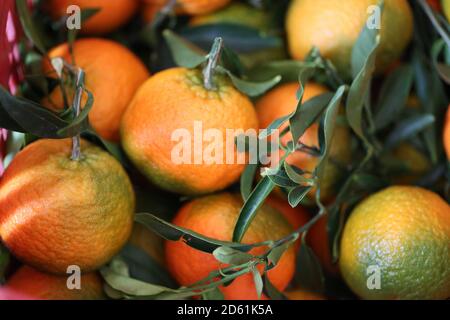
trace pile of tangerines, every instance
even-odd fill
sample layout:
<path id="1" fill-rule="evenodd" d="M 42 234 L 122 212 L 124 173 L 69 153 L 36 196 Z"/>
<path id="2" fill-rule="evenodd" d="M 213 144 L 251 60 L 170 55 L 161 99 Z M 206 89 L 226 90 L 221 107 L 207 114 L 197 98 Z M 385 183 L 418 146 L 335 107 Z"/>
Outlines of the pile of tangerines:
<path id="1" fill-rule="evenodd" d="M 76 40 L 61 43 L 44 54 L 38 69 L 52 85 L 47 93 L 31 100 L 41 108 L 61 117 L 76 107 L 89 107 L 89 132 L 95 132 L 97 139 L 76 135 L 63 139 L 51 139 L 25 133 L 20 150 L 11 156 L 0 182 L 0 220 L 1 254 L 9 257 L 0 272 L 5 281 L 0 288 L 0 297 L 42 299 L 99 299 L 144 296 L 159 298 L 161 292 L 177 292 L 178 287 L 197 288 L 188 296 L 199 298 L 214 292 L 224 299 L 274 299 L 267 288 L 260 288 L 257 272 L 283 298 L 295 300 L 355 298 L 368 299 L 446 299 L 450 297 L 450 208 L 449 204 L 450 114 L 448 95 L 449 61 L 437 61 L 414 50 L 413 38 L 424 21 L 431 27 L 430 14 L 447 27 L 442 42 L 448 58 L 450 0 L 422 2 L 414 7 L 406 0 L 298 0 L 286 1 L 283 13 L 286 47 L 257 55 L 239 54 L 245 66 L 274 65 L 283 61 L 299 62 L 310 61 L 312 50 L 318 52 L 333 74 L 301 81 L 281 75 L 276 83 L 251 98 L 227 73 L 219 72 L 222 56 L 233 53 L 215 48 L 196 66 L 166 67 L 150 72 L 151 53 L 116 39 L 132 38 L 130 30 L 172 20 L 193 27 L 211 28 L 216 24 L 239 25 L 270 34 L 273 19 L 261 0 L 260 7 L 245 1 L 217 0 L 50 0 L 40 2 L 37 9 L 63 31 L 69 5 L 78 5 L 82 10 L 97 9 L 82 25 Z M 244 198 L 239 192 L 248 176 L 246 163 L 175 163 L 173 131 L 184 129 L 191 133 L 194 146 L 194 122 L 201 122 L 203 130 L 216 129 L 225 134 L 227 129 L 266 129 L 297 110 L 300 97 L 305 108 L 321 98 L 335 94 L 329 80 L 334 75 L 349 94 L 349 86 L 358 75 L 351 73 L 355 63 L 354 47 L 365 40 L 361 33 L 367 23 L 369 8 L 383 6 L 371 89 L 365 100 L 394 96 L 384 91 L 398 90 L 395 80 L 406 63 L 412 59 L 426 59 L 438 76 L 434 79 L 443 94 L 435 108 L 423 100 L 425 88 L 416 87 L 405 94 L 404 106 L 391 105 L 394 122 L 402 120 L 398 111 L 404 109 L 418 117 L 426 113 L 434 116 L 432 123 L 418 131 L 419 121 L 402 132 L 403 138 L 396 144 L 380 151 L 370 170 L 390 179 L 361 196 L 341 198 L 349 172 L 356 171 L 364 140 L 352 124 L 352 115 L 340 98 L 327 152 L 328 157 L 319 180 L 315 174 L 323 155 L 325 119 L 318 114 L 294 144 L 292 130 L 286 121 L 279 122 L 281 149 L 275 151 L 292 171 L 286 176 L 309 187 L 294 206 L 288 184 L 278 183 L 258 204 L 240 243 L 249 245 L 264 243 L 241 251 L 241 265 L 255 264 L 254 268 L 225 283 L 226 275 L 211 277 L 204 286 L 196 286 L 213 273 L 240 264 L 226 263 L 214 252 L 198 249 L 187 237 L 218 241 L 232 249 L 236 244 L 235 227 L 244 210 L 259 191 L 267 172 L 255 169 L 250 185 L 254 187 Z M 161 286 L 126 272 L 112 276 L 108 272 L 127 260 L 120 258 L 125 245 L 137 247 L 174 279 L 171 289 L 164 291 Z M 166 227 L 191 236 L 174 238 L 157 227 L 135 223 L 135 216 L 145 198 L 152 198 L 169 212 Z M 274 264 L 254 263 L 277 241 L 292 234 L 296 235 Z M 68 286 L 68 269 L 71 265 L 81 269 L 81 289 Z M 319 289 L 302 280 L 312 272 L 336 290 Z M 388 160 L 404 167 L 402 173 L 389 176 L 386 170 Z M 331 209 L 336 201 L 340 203 L 337 217 L 339 227 L 332 232 Z M 126 160 L 121 161 L 106 148 L 107 144 L 116 146 Z M 66 72 L 84 75 L 79 82 L 69 81 Z M 391 135 L 387 134 L 372 145 L 389 144 Z M 308 275 L 305 257 L 316 263 Z M 206 144 L 196 151 L 204 154 L 211 145 Z M 427 148 L 429 140 L 434 141 L 435 151 Z M 425 71 L 413 69 L 414 77 Z M 372 179 L 362 181 L 365 189 Z M 135 190 L 145 185 L 145 192 Z M 360 52 L 367 59 L 369 52 Z"/>

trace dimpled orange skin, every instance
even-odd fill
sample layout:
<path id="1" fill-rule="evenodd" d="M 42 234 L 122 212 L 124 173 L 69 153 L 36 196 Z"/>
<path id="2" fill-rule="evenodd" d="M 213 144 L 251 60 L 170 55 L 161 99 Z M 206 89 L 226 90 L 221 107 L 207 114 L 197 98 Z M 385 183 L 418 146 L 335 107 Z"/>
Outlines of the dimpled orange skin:
<path id="1" fill-rule="evenodd" d="M 83 158 L 79 161 L 71 161 L 71 139 L 62 140 L 38 140 L 19 152 L 7 169 L 0 183 L 0 235 L 3 242 L 15 256 L 27 264 L 44 271 L 64 275 L 69 265 L 78 265 L 84 273 L 95 270 L 111 259 L 122 247 L 129 237 L 132 228 L 135 202 L 134 193 L 130 180 L 121 166 L 110 154 L 87 142 L 82 141 Z"/>
<path id="2" fill-rule="evenodd" d="M 335 65 L 340 73 L 347 78 L 351 75 L 351 51 L 364 25 L 369 17 L 368 10 L 370 6 L 377 5 L 378 0 L 352 0 L 340 1 L 318 0 L 296 0 L 291 2 L 286 21 L 286 26 L 290 53 L 294 59 L 303 60 L 314 46 L 318 48 L 323 56 L 331 60 Z M 413 15 L 407 0 L 390 0 L 385 2 L 385 8 L 383 12 L 381 24 L 381 41 L 377 56 L 377 71 L 382 72 L 393 62 L 399 58 L 410 42 L 413 32 Z"/>
<path id="3" fill-rule="evenodd" d="M 150 75 L 145 66 L 130 50 L 118 43 L 108 40 L 95 38 L 78 39 L 74 44 L 74 50 L 75 64 L 84 70 L 86 74 L 85 83 L 87 89 L 93 94 L 94 102 L 92 109 L 89 114 L 89 120 L 94 129 L 104 138 L 111 141 L 119 142 L 119 129 L 122 116 L 140 85 L 146 81 Z M 62 109 L 65 104 L 59 86 L 42 102 L 45 106 L 55 110 Z M 67 62 L 72 63 L 68 44 L 63 44 L 51 50 L 48 54 L 50 58 L 63 57 Z M 45 64 L 48 73 L 54 73 L 53 69 Z M 73 90 L 68 90 L 70 96 Z"/>
<path id="4" fill-rule="evenodd" d="M 231 241 L 233 230 L 243 203 L 239 195 L 225 193 L 202 197 L 192 201 L 183 206 L 172 222 L 178 226 L 192 230 L 205 236 L 224 241 Z M 182 286 L 190 285 L 208 276 L 209 273 L 223 267 L 212 255 L 193 249 L 181 241 L 173 242 L 167 240 L 165 249 L 167 265 L 172 275 Z M 268 207 L 263 206 L 258 213 L 244 236 L 242 243 L 257 243 L 268 240 L 276 240 L 291 233 L 293 229 L 280 213 Z M 283 255 L 277 266 L 268 272 L 268 277 L 278 290 L 284 290 L 293 276 L 295 265 L 295 254 L 292 245 Z M 257 297 L 252 274 L 247 274 L 237 278 L 230 286 L 220 288 L 227 300 L 255 300 Z M 253 254 L 262 254 L 267 248 L 256 248 L 249 252 Z"/>
<path id="5" fill-rule="evenodd" d="M 423 188 L 408 186 L 392 186 L 370 196 L 359 204 L 350 215 L 345 225 L 341 239 L 339 265 L 342 276 L 351 289 L 362 299 L 446 299 L 450 297 L 450 205 L 438 195 Z M 368 284 L 369 276 L 375 274 L 367 269 L 372 266 L 378 267 L 381 278 L 381 288 L 376 290 L 369 289 Z"/>
<path id="6" fill-rule="evenodd" d="M 299 83 L 288 83 L 279 86 L 265 94 L 256 104 L 256 108 L 260 125 L 260 128 L 267 128 L 274 120 L 287 115 L 295 111 L 298 103 L 297 94 L 299 87 Z M 330 152 L 330 156 L 336 161 L 341 164 L 345 164 L 349 162 L 351 157 L 350 142 L 350 133 L 348 128 L 338 125 L 335 130 L 333 141 Z M 322 184 L 321 197 L 323 201 L 329 201 L 332 197 L 334 193 L 334 186 L 340 175 L 339 168 L 335 165 L 331 163 L 325 167 L 325 177 Z M 296 151 L 287 158 L 288 163 L 310 172 L 314 170 L 318 163 L 318 157 L 304 152 Z M 308 129 L 300 139 L 301 142 L 312 147 L 319 147 L 318 134 L 319 125 L 315 123 Z M 303 98 L 303 103 L 321 94 L 328 92 L 326 88 L 316 83 L 310 82 L 305 87 Z M 282 138 L 282 143 L 286 143 L 292 139 L 292 135 L 289 133 Z M 280 129 L 280 132 L 289 124 L 285 123 Z M 314 191 L 307 196 L 314 199 Z M 280 158 L 283 152 L 280 151 Z"/>
<path id="7" fill-rule="evenodd" d="M 123 118 L 121 129 L 122 143 L 124 150 L 135 165 L 150 181 L 161 188 L 172 192 L 189 195 L 206 194 L 226 188 L 238 179 L 244 168 L 244 164 L 240 164 L 234 159 L 232 164 L 207 163 L 205 156 L 199 164 L 194 164 L 194 154 L 209 155 L 208 148 L 215 146 L 224 151 L 222 162 L 226 163 L 227 145 L 229 150 L 235 150 L 235 157 L 237 153 L 232 137 L 226 141 L 226 129 L 258 130 L 257 118 L 253 105 L 249 99 L 234 88 L 228 79 L 216 76 L 215 83 L 219 89 L 208 91 L 203 86 L 203 78 L 200 71 L 181 68 L 172 68 L 156 74 L 143 84 L 130 104 Z M 195 138 L 201 142 L 201 131 L 194 135 L 194 124 L 201 121 L 204 135 L 207 129 L 219 130 L 223 137 L 222 146 L 217 142 L 205 141 L 208 137 L 204 136 L 203 148 L 195 143 Z M 177 163 L 171 153 L 184 154 L 177 148 L 183 145 L 183 141 L 191 144 L 182 149 L 187 152 L 191 151 L 190 163 Z M 185 139 L 175 136 L 176 133 L 190 134 Z"/>
<path id="8" fill-rule="evenodd" d="M 44 3 L 44 7 L 48 13 L 49 12 L 53 19 L 59 19 L 67 15 L 67 8 L 71 5 L 77 5 L 81 10 L 95 8 L 101 9 L 101 10 L 91 17 L 82 24 L 81 33 L 87 35 L 103 35 L 114 31 L 126 24 L 137 11 L 139 4 L 139 0 L 49 0 Z"/>
<path id="9" fill-rule="evenodd" d="M 106 299 L 103 290 L 102 278 L 96 273 L 89 273 L 81 275 L 80 283 L 81 289 L 70 290 L 67 286 L 68 275 L 62 276 L 53 275 L 41 272 L 28 266 L 23 266 L 11 276 L 4 287 L 0 287 L 0 294 L 2 290 L 13 292 L 29 299 L 44 300 L 97 300 Z"/>
<path id="10" fill-rule="evenodd" d="M 450 160 L 450 105 L 449 105 L 446 116 L 445 124 L 444 129 L 444 134 L 443 138 L 445 151 L 446 151 L 447 159 Z"/>

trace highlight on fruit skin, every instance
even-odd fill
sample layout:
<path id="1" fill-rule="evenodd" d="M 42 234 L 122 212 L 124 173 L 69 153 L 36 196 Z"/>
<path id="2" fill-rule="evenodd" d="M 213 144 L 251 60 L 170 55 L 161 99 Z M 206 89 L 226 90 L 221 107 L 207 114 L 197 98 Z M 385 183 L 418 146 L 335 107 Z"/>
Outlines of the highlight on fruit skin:
<path id="1" fill-rule="evenodd" d="M 82 24 L 80 31 L 82 34 L 89 35 L 103 35 L 115 31 L 129 22 L 138 9 L 139 5 L 139 0 L 49 0 L 44 2 L 44 8 L 54 20 L 60 19 L 68 15 L 67 11 L 70 5 L 77 5 L 81 10 L 92 9 L 101 9 L 95 15 L 91 17 Z"/>
<path id="2" fill-rule="evenodd" d="M 370 196 L 359 204 L 353 211 L 345 225 L 341 238 L 339 265 L 342 276 L 350 288 L 360 297 L 366 299 L 447 299 L 450 295 L 450 205 L 438 195 L 425 189 L 409 186 L 392 186 Z"/>
<path id="3" fill-rule="evenodd" d="M 95 270 L 107 262 L 119 251 L 129 238 L 132 228 L 135 205 L 135 195 L 130 181 L 125 171 L 115 158 L 105 151 L 83 140 L 81 144 L 82 158 L 78 161 L 71 160 L 72 139 L 54 140 L 43 139 L 30 144 L 17 154 L 0 181 L 0 235 L 4 244 L 16 258 L 43 271 L 65 275 L 68 266 L 77 265 L 84 273 Z"/>
<path id="4" fill-rule="evenodd" d="M 90 91 L 94 97 L 94 102 L 89 115 L 89 121 L 93 128 L 105 139 L 115 142 L 119 141 L 119 130 L 122 117 L 128 105 L 141 84 L 147 80 L 150 75 L 146 67 L 132 51 L 117 42 L 100 38 L 82 38 L 73 43 L 73 56 L 76 61 L 72 61 L 69 45 L 65 43 L 51 49 L 48 53 L 49 59 L 60 57 L 69 63 L 74 63 L 85 72 L 86 89 Z M 43 101 L 43 105 L 55 111 L 61 111 L 64 107 L 64 100 L 61 89 L 58 85 Z M 56 77 L 55 70 L 44 60 L 44 71 L 48 74 Z M 73 87 L 67 87 L 66 91 L 73 94 Z M 83 106 L 88 96 L 83 95 Z"/>
<path id="5" fill-rule="evenodd" d="M 369 14 L 368 10 L 378 4 L 378 0 L 352 0 L 340 1 L 318 0 L 293 0 L 289 9 L 286 20 L 286 28 L 290 53 L 293 58 L 299 60 L 304 60 L 313 47 L 317 47 L 323 56 L 331 60 L 343 78 L 351 78 L 351 57 L 352 49 L 358 38 L 362 29 L 374 11 Z M 378 50 L 376 66 L 377 72 L 381 73 L 400 57 L 412 39 L 413 29 L 413 17 L 411 8 L 407 0 L 390 0 L 384 2 L 384 9 L 381 20 L 380 39 L 380 45 Z"/>
<path id="6" fill-rule="evenodd" d="M 81 275 L 80 282 L 80 288 L 68 289 L 68 279 L 69 275 L 54 275 L 42 272 L 28 266 L 22 266 L 10 277 L 5 285 L 0 287 L 0 299 L 17 300 L 102 300 L 106 297 L 103 291 L 103 283 L 100 275 L 94 272 Z"/>
<path id="7" fill-rule="evenodd" d="M 246 164 L 238 161 L 238 152 L 233 139 L 226 139 L 228 131 L 258 129 L 258 121 L 253 105 L 249 98 L 234 88 L 230 80 L 222 75 L 215 76 L 214 81 L 217 87 L 214 91 L 205 89 L 201 71 L 182 68 L 171 68 L 155 74 L 140 87 L 126 111 L 121 124 L 121 142 L 126 153 L 135 166 L 154 184 L 164 190 L 185 195 L 200 195 L 221 190 L 237 182 Z M 205 142 L 211 128 L 221 136 Z M 210 165 L 207 160 L 213 153 L 221 158 Z M 234 157 L 231 162 L 227 157 L 227 150 L 234 150 Z M 195 141 L 202 141 L 200 145 Z"/>
<path id="8" fill-rule="evenodd" d="M 224 241 L 231 241 L 233 230 L 243 202 L 239 195 L 227 193 L 221 193 L 195 199 L 187 203 L 179 210 L 172 223 L 178 226 L 189 229 L 205 236 Z M 167 266 L 173 277 L 183 286 L 190 285 L 206 277 L 211 272 L 224 267 L 210 254 L 193 249 L 181 241 L 167 241 L 165 249 Z M 291 233 L 293 229 L 282 215 L 271 207 L 263 206 L 255 217 L 244 237 L 242 243 L 257 243 L 268 240 L 281 238 Z M 292 245 L 283 255 L 276 267 L 268 271 L 267 276 L 277 289 L 283 291 L 287 286 L 293 277 L 295 264 L 295 253 Z M 257 295 L 252 274 L 246 274 L 237 278 L 228 286 L 221 286 L 220 289 L 227 300 L 257 300 Z M 268 248 L 253 248 L 250 253 L 256 255 L 261 254 Z"/>

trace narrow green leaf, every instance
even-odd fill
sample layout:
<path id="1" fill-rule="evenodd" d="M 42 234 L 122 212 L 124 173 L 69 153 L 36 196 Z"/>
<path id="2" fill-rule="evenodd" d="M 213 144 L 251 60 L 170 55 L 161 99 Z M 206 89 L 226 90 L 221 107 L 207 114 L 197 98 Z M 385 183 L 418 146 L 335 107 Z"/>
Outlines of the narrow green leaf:
<path id="1" fill-rule="evenodd" d="M 282 125 L 287 121 L 288 121 L 291 116 L 292 115 L 286 115 L 275 120 L 266 128 L 259 133 L 259 139 L 264 139 L 269 136 L 271 136 L 274 132 L 275 130 L 279 129 L 281 125 Z"/>
<path id="2" fill-rule="evenodd" d="M 15 131 L 32 133 L 33 135 L 44 138 L 60 138 L 58 131 L 68 126 L 70 124 L 60 118 L 55 114 L 36 103 L 32 101 L 13 96 L 0 85 L 0 115 L 2 115 L 0 119 L 0 125 L 4 128 Z M 3 119 L 3 113 L 8 115 Z M 12 123 L 8 123 L 11 119 L 15 121 Z M 11 127 L 7 126 L 11 124 Z"/>
<path id="3" fill-rule="evenodd" d="M 188 68 L 196 68 L 207 60 L 207 54 L 184 39 L 173 32 L 169 30 L 164 30 L 163 35 L 170 49 L 176 64 L 183 67 Z"/>
<path id="4" fill-rule="evenodd" d="M 340 105 L 345 91 L 345 86 L 339 87 L 334 96 L 331 100 L 324 115 L 324 119 L 319 128 L 319 142 L 320 150 L 322 155 L 317 166 L 315 171 L 316 171 L 319 182 L 319 189 L 321 181 L 323 181 L 325 172 L 325 167 L 328 160 L 329 152 L 333 137 Z"/>
<path id="5" fill-rule="evenodd" d="M 291 189 L 288 194 L 288 201 L 292 208 L 293 207 L 297 207 L 300 203 L 310 191 L 313 188 L 310 186 L 298 186 Z"/>
<path id="6" fill-rule="evenodd" d="M 364 24 L 364 26 L 352 50 L 351 61 L 352 75 L 354 79 L 360 74 L 361 70 L 365 69 L 367 62 L 368 57 L 372 55 L 373 51 L 374 44 L 376 43 L 376 39 L 379 35 L 380 30 L 376 28 L 369 28 L 368 24 Z M 379 1 L 379 6 L 382 15 L 384 8 L 384 1 Z"/>
<path id="7" fill-rule="evenodd" d="M 225 298 L 223 294 L 218 287 L 216 287 L 203 293 L 202 296 L 203 300 L 211 300 L 216 301 L 225 300 Z"/>
<path id="8" fill-rule="evenodd" d="M 112 269 L 107 266 L 99 270 L 106 283 L 114 289 L 124 293 L 128 295 L 137 297 L 142 296 L 155 296 L 167 292 L 176 292 L 175 290 L 161 286 L 151 284 L 128 277 L 116 272 Z"/>
<path id="9" fill-rule="evenodd" d="M 265 176 L 267 176 L 274 184 L 278 186 L 287 188 L 296 187 L 297 183 L 290 178 L 287 174 L 283 167 L 278 169 L 274 171 L 270 169 L 268 173 L 267 174 L 267 170 Z"/>
<path id="10" fill-rule="evenodd" d="M 42 54 L 46 54 L 46 49 L 44 43 L 38 30 L 34 25 L 30 10 L 29 11 L 27 0 L 16 0 L 16 4 L 18 12 L 22 27 L 27 37 L 32 41 L 35 46 Z"/>
<path id="11" fill-rule="evenodd" d="M 241 250 L 242 251 L 249 251 L 252 247 L 252 245 L 242 245 L 238 243 L 220 241 L 206 237 L 194 232 L 171 224 L 153 215 L 146 213 L 139 213 L 135 215 L 135 221 L 136 221 L 142 224 L 165 239 L 172 241 L 176 241 L 183 240 L 188 245 L 198 250 L 209 253 L 213 253 L 216 248 L 223 247 L 229 247 Z"/>
<path id="12" fill-rule="evenodd" d="M 253 219 L 257 213 L 257 211 L 262 205 L 264 201 L 274 188 L 275 184 L 267 177 L 263 177 L 263 178 L 258 184 L 242 207 L 233 233 L 233 242 L 240 242 L 248 229 Z"/>
<path id="13" fill-rule="evenodd" d="M 301 137 L 310 126 L 315 122 L 316 122 L 320 115 L 333 97 L 333 93 L 324 93 L 309 100 L 304 103 L 300 102 L 296 110 L 293 114 L 290 119 L 290 127 L 294 142 L 297 143 Z"/>
<path id="14" fill-rule="evenodd" d="M 300 286 L 306 290 L 320 293 L 324 291 L 324 279 L 321 265 L 311 248 L 306 244 L 305 237 L 305 232 L 302 237 L 301 246 L 299 252 L 297 256 L 297 267 L 298 271 L 296 274 L 296 279 Z"/>
<path id="15" fill-rule="evenodd" d="M 227 74 L 230 78 L 234 86 L 241 92 L 248 96 L 252 97 L 256 97 L 264 93 L 279 83 L 281 79 L 281 76 L 276 76 L 271 79 L 265 81 L 259 82 L 253 82 L 241 79 L 234 75 L 229 71 L 218 65 L 217 71 Z"/>
<path id="16" fill-rule="evenodd" d="M 246 201 L 249 197 L 251 193 L 253 188 L 253 184 L 256 173 L 258 169 L 258 165 L 256 164 L 248 164 L 245 169 L 240 179 L 240 187 L 241 195 L 244 201 Z"/>
<path id="17" fill-rule="evenodd" d="M 380 42 L 380 38 L 378 35 L 374 41 L 370 53 L 367 58 L 363 67 L 355 78 L 349 90 L 347 99 L 346 112 L 348 123 L 355 133 L 368 145 L 370 145 L 363 128 L 363 118 L 364 104 L 370 89 L 372 76 L 375 70 L 376 52 Z"/>
<path id="18" fill-rule="evenodd" d="M 298 235 L 296 235 L 292 240 L 287 242 L 282 245 L 273 248 L 267 256 L 268 261 L 270 265 L 267 269 L 268 270 L 276 266 L 285 252 L 286 252 L 293 243 L 297 241 L 298 237 Z"/>
<path id="19" fill-rule="evenodd" d="M 237 265 L 243 264 L 248 262 L 252 260 L 254 257 L 250 254 L 228 247 L 219 247 L 213 251 L 213 256 L 220 262 L 224 264 Z"/>
<path id="20" fill-rule="evenodd" d="M 375 119 L 374 120 L 376 129 L 379 130 L 385 128 L 394 121 L 401 111 L 406 105 L 409 96 L 411 92 L 414 77 L 412 68 L 408 65 L 398 68 L 389 75 L 384 82 L 376 109 Z"/>
<path id="21" fill-rule="evenodd" d="M 273 300 L 287 300 L 287 299 L 271 282 L 267 275 L 267 273 L 266 273 L 261 277 L 263 277 L 264 287 L 264 294 Z"/>
<path id="22" fill-rule="evenodd" d="M 258 300 L 260 300 L 262 295 L 263 289 L 264 286 L 262 277 L 257 268 L 256 267 L 252 269 L 253 278 L 255 286 L 256 292 L 257 292 Z"/>
<path id="23" fill-rule="evenodd" d="M 403 141 L 415 135 L 429 127 L 435 123 L 435 117 L 430 114 L 423 114 L 419 115 L 415 115 L 404 120 L 399 122 L 396 127 L 389 135 L 386 140 L 386 148 L 390 149 L 394 147 Z"/>
<path id="24" fill-rule="evenodd" d="M 272 61 L 262 65 L 254 68 L 250 70 L 249 75 L 250 79 L 257 81 L 274 77 L 278 75 L 282 76 L 282 82 L 293 82 L 298 80 L 298 75 L 306 69 L 317 68 L 317 65 L 314 63 L 301 61 L 291 60 L 283 60 L 281 61 Z"/>

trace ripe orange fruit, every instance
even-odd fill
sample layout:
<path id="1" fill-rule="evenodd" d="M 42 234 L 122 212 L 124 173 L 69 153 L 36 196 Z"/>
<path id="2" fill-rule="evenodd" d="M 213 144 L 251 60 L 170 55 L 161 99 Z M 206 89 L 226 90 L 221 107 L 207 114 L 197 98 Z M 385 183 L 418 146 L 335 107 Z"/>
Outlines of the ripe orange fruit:
<path id="1" fill-rule="evenodd" d="M 311 292 L 305 291 L 301 289 L 285 292 L 285 294 L 288 298 L 290 300 L 326 300 L 326 298 L 322 295 Z"/>
<path id="2" fill-rule="evenodd" d="M 450 160 L 450 104 L 447 110 L 446 118 L 445 122 L 443 138 L 445 151 L 446 151 L 447 159 Z"/>
<path id="3" fill-rule="evenodd" d="M 44 4 L 46 9 L 52 17 L 52 18 L 56 20 L 68 15 L 67 8 L 72 5 L 77 5 L 81 10 L 86 9 L 97 8 L 101 10 L 88 19 L 82 26 L 80 31 L 82 34 L 95 35 L 103 35 L 114 31 L 127 23 L 137 11 L 139 3 L 138 0 L 65 0 L 49 0 Z"/>
<path id="4" fill-rule="evenodd" d="M 323 56 L 331 60 L 342 75 L 348 79 L 351 74 L 351 51 L 358 38 L 363 27 L 371 16 L 368 12 L 369 7 L 378 4 L 378 0 L 352 0 L 344 1 L 314 0 L 294 0 L 288 11 L 287 21 L 286 25 L 290 52 L 294 59 L 303 60 L 313 47 L 317 47 Z M 377 57 L 377 71 L 382 72 L 396 60 L 400 57 L 412 38 L 413 30 L 413 15 L 407 0 L 394 0 L 385 2 L 381 25 L 381 41 Z"/>
<path id="5" fill-rule="evenodd" d="M 121 129 L 122 142 L 124 149 L 137 168 L 152 182 L 163 189 L 173 192 L 190 195 L 209 193 L 226 188 L 238 179 L 244 168 L 244 164 L 235 163 L 239 161 L 227 161 L 230 151 L 236 150 L 233 138 L 227 139 L 227 129 L 238 130 L 257 129 L 258 125 L 256 113 L 250 100 L 234 88 L 228 78 L 218 75 L 214 78 L 218 89 L 209 91 L 203 87 L 201 71 L 181 68 L 172 68 L 156 74 L 141 86 L 128 108 L 123 118 Z M 206 137 L 214 130 L 214 137 Z"/>
<path id="6" fill-rule="evenodd" d="M 135 201 L 133 189 L 129 179 L 122 167 L 111 155 L 86 141 L 82 141 L 82 159 L 78 161 L 71 160 L 71 139 L 62 140 L 38 140 L 19 152 L 5 172 L 0 184 L 0 235 L 3 242 L 17 258 L 37 269 L 53 273 L 64 274 L 70 265 L 78 265 L 84 273 L 94 270 L 108 261 L 118 252 L 128 239 L 132 227 Z"/>
<path id="7" fill-rule="evenodd" d="M 223 193 L 196 199 L 183 206 L 172 222 L 178 226 L 189 229 L 205 236 L 224 241 L 231 241 L 233 230 L 243 203 L 239 195 Z M 183 286 L 188 286 L 208 276 L 209 273 L 223 267 L 212 255 L 193 249 L 181 241 L 175 242 L 168 242 L 166 244 L 166 259 L 169 270 L 175 279 Z M 292 228 L 280 213 L 269 207 L 263 206 L 254 219 L 243 239 L 243 243 L 257 243 L 268 240 L 277 240 L 292 232 Z M 294 273 L 295 261 L 295 253 L 292 245 L 283 255 L 277 266 L 268 272 L 268 277 L 277 289 L 284 290 L 290 281 Z M 252 299 L 257 299 L 253 278 L 252 274 L 245 274 L 236 279 L 232 284 L 226 287 L 219 287 L 227 300 Z M 264 253 L 265 248 L 256 248 L 249 252 L 256 255 Z"/>
<path id="8" fill-rule="evenodd" d="M 311 248 L 321 264 L 327 274 L 334 276 L 339 276 L 339 270 L 337 265 L 333 263 L 327 228 L 328 219 L 327 216 L 323 216 L 311 227 L 307 234 L 306 239 L 307 243 Z"/>
<path id="9" fill-rule="evenodd" d="M 58 276 L 40 272 L 28 266 L 23 266 L 11 276 L 5 286 L 0 288 L 0 293 L 4 291 L 13 293 L 27 299 L 52 300 L 98 300 L 106 298 L 103 292 L 102 278 L 96 273 L 83 274 L 80 279 L 81 289 L 75 289 L 71 290 L 67 286 L 68 275 L 64 276 Z"/>
<path id="10" fill-rule="evenodd" d="M 440 0 L 427 0 L 428 4 L 435 10 L 437 11 L 441 11 L 442 10 L 440 2 Z"/>
<path id="11" fill-rule="evenodd" d="M 194 15 L 207 14 L 224 7 L 232 1 L 230 0 L 177 0 L 175 7 L 175 11 L 180 14 Z M 167 4 L 168 0 L 144 0 L 147 7 L 159 8 L 159 10 Z"/>
<path id="12" fill-rule="evenodd" d="M 150 76 L 143 63 L 131 51 L 119 44 L 112 41 L 95 38 L 78 40 L 74 43 L 73 50 L 76 65 L 82 68 L 86 74 L 86 88 L 94 95 L 94 104 L 89 114 L 89 120 L 93 127 L 103 138 L 113 141 L 119 141 L 119 129 L 122 116 L 138 87 Z M 52 93 L 44 100 L 43 104 L 51 109 L 58 110 L 63 109 L 64 101 L 60 88 L 56 87 Z M 48 54 L 50 58 L 61 57 L 71 64 L 72 60 L 68 44 L 63 44 L 51 50 Z M 69 98 L 73 96 L 73 89 L 67 89 Z M 52 69 L 47 69 L 52 73 Z"/>
<path id="13" fill-rule="evenodd" d="M 366 299 L 446 299 L 450 297 L 450 206 L 438 195 L 432 192 L 421 188 L 408 186 L 393 186 L 372 195 L 357 206 L 351 214 L 345 226 L 342 234 L 339 266 L 343 277 L 351 289 L 359 296 Z M 377 276 L 379 280 L 379 289 L 374 289 L 372 285 L 377 286 Z"/>
<path id="14" fill-rule="evenodd" d="M 287 200 L 275 195 L 266 198 L 266 204 L 279 211 L 290 224 L 293 228 L 295 230 L 306 224 L 311 218 L 309 212 L 304 208 L 300 206 L 294 208 L 290 206 Z"/>
<path id="15" fill-rule="evenodd" d="M 297 106 L 297 92 L 299 88 L 299 83 L 288 83 L 280 86 L 272 90 L 262 97 L 256 104 L 256 108 L 260 124 L 260 128 L 266 128 L 276 119 L 289 114 L 293 112 Z M 325 177 L 321 184 L 321 197 L 323 201 L 328 201 L 333 197 L 335 185 L 340 178 L 341 174 L 338 164 L 346 165 L 350 160 L 350 134 L 349 129 L 339 124 L 335 131 L 333 141 L 331 146 L 330 155 L 333 162 L 329 162 L 325 170 Z M 318 164 L 318 157 L 304 152 L 297 151 L 289 156 L 286 160 L 289 164 L 296 166 L 306 171 L 312 172 Z M 311 147 L 319 147 L 318 136 L 319 125 L 317 123 L 306 130 L 305 134 L 301 137 L 300 141 L 305 144 Z M 303 102 L 321 94 L 327 92 L 327 88 L 315 83 L 308 83 L 305 87 Z M 286 143 L 293 139 L 290 133 L 282 137 L 282 143 Z M 309 198 L 314 199 L 314 192 L 309 194 Z M 281 131 L 289 124 L 285 123 L 280 129 Z M 280 158 L 283 152 L 280 151 Z"/>

